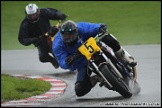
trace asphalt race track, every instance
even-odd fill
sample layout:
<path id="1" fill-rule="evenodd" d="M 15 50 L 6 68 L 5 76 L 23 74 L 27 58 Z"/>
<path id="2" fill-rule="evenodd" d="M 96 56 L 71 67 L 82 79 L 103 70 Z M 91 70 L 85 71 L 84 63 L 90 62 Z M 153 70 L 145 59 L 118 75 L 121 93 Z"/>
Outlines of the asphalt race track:
<path id="1" fill-rule="evenodd" d="M 52 100 L 45 102 L 37 106 L 50 107 L 104 107 L 112 107 L 123 106 L 128 107 L 135 106 L 148 107 L 152 106 L 159 107 L 161 106 L 161 46 L 162 45 L 159 44 L 155 45 L 143 45 L 127 46 L 123 46 L 137 61 L 137 80 L 141 88 L 141 92 L 137 95 L 135 95 L 132 97 L 128 99 L 126 99 L 119 95 L 117 92 L 111 91 L 103 87 L 101 89 L 98 84 L 86 95 L 82 97 L 77 97 L 75 94 L 74 89 L 74 85 L 76 77 L 76 73 L 74 72 L 69 72 L 68 70 L 58 69 L 54 69 L 50 63 L 43 63 L 39 62 L 37 49 L 27 50 L 1 50 L 1 73 L 14 74 L 34 75 L 47 76 L 53 77 L 55 79 L 62 80 L 67 83 L 67 87 L 63 95 L 60 96 Z"/>

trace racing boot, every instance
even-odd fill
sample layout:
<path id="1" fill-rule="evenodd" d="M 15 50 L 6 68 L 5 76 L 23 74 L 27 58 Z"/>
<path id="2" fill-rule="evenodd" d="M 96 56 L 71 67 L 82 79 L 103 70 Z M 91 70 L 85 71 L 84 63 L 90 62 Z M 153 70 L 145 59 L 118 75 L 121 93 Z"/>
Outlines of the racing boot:
<path id="1" fill-rule="evenodd" d="M 51 64 L 52 62 L 52 64 L 55 68 L 55 69 L 59 68 L 59 64 L 57 60 L 55 59 L 57 58 L 53 58 Z"/>
<path id="2" fill-rule="evenodd" d="M 123 63 L 126 65 L 128 64 L 129 66 L 133 67 L 137 65 L 137 62 L 133 60 L 135 59 L 125 50 L 125 49 L 121 47 L 118 51 L 115 52 L 116 57 Z"/>

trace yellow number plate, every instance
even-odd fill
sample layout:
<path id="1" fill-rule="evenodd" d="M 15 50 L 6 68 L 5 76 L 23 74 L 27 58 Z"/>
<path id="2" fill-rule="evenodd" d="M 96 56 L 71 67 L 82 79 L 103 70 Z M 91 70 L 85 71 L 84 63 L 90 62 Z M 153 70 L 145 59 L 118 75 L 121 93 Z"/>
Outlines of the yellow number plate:
<path id="1" fill-rule="evenodd" d="M 91 37 L 92 38 L 90 38 L 82 45 L 77 49 L 85 56 L 87 60 L 90 60 L 91 56 L 96 52 L 100 51 L 100 49 L 96 43 L 95 39 Z"/>

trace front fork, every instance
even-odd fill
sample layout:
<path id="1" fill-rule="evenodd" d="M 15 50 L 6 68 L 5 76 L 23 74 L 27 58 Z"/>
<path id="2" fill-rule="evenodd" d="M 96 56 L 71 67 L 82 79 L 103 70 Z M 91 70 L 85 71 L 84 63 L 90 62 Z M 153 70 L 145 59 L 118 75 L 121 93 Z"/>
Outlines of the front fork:
<path id="1" fill-rule="evenodd" d="M 106 63 L 109 63 L 112 68 L 120 77 L 120 78 L 124 78 L 123 77 L 113 64 L 102 51 L 103 50 L 100 50 L 99 55 L 103 57 L 105 59 Z M 106 80 L 106 82 L 110 88 L 114 87 L 109 83 L 105 77 L 99 69 L 95 62 L 93 62 L 95 61 L 91 59 L 89 62 L 92 64 L 95 69 L 101 76 L 104 80 L 105 82 Z M 101 64 L 100 63 L 100 65 L 101 65 Z"/>
<path id="2" fill-rule="evenodd" d="M 105 77 L 99 69 L 98 67 L 93 60 L 90 60 L 90 62 L 93 66 L 95 69 L 100 75 L 104 80 L 105 82 L 106 80 L 106 82 L 110 88 L 114 87 L 109 83 Z"/>

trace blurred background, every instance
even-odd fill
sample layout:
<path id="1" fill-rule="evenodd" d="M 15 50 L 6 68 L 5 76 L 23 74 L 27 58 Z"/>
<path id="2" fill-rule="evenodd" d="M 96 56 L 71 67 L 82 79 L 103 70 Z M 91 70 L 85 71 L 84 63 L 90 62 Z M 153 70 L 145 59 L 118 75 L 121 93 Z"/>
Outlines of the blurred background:
<path id="1" fill-rule="evenodd" d="M 51 8 L 55 8 L 68 15 L 70 16 L 65 20 L 72 20 L 76 22 L 82 21 L 94 23 L 103 23 L 107 25 L 108 27 L 108 32 L 106 33 L 110 33 L 112 34 L 118 39 L 122 46 L 123 45 L 130 45 L 153 44 L 161 44 L 161 2 L 159 1 L 1 1 L 1 48 L 2 50 L 13 49 L 33 49 L 34 47 L 33 45 L 27 46 L 28 47 L 21 45 L 18 41 L 18 34 L 20 25 L 25 16 L 25 6 L 29 4 L 30 3 L 35 3 L 37 4 L 39 8 L 45 8 L 49 7 Z M 56 21 L 51 21 L 51 24 L 54 25 L 58 22 Z"/>

